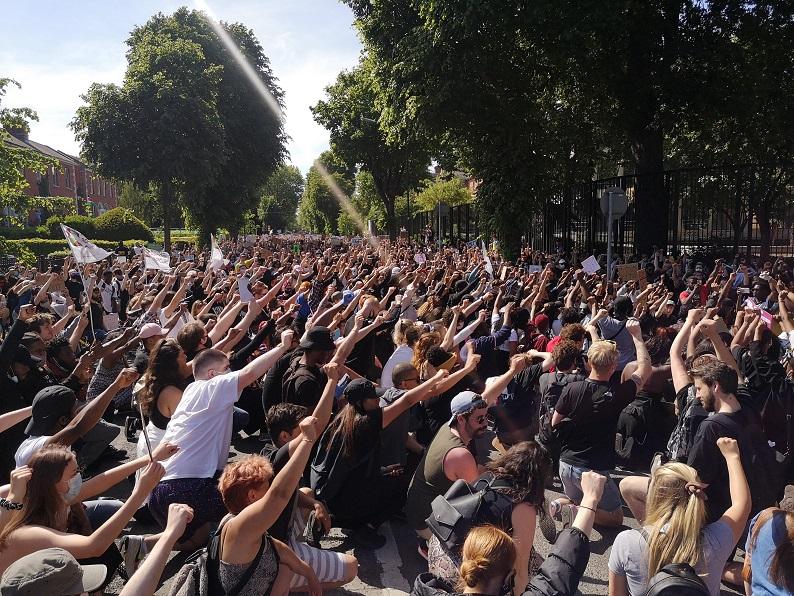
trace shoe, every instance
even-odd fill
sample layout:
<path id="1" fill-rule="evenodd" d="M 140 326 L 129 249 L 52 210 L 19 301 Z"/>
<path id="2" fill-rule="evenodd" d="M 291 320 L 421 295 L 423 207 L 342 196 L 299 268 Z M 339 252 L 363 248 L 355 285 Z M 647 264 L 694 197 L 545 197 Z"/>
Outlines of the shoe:
<path id="1" fill-rule="evenodd" d="M 385 537 L 377 532 L 377 530 L 368 524 L 358 529 L 353 533 L 352 538 L 353 542 L 359 547 L 372 550 L 377 550 L 383 547 L 387 541 Z"/>
<path id="2" fill-rule="evenodd" d="M 418 536 L 417 541 L 417 552 L 423 559 L 428 560 L 428 544 L 426 540 Z"/>
<path id="3" fill-rule="evenodd" d="M 118 460 L 122 460 L 127 458 L 128 452 L 122 449 L 118 449 L 112 445 L 108 445 L 105 449 L 102 454 L 102 459 Z"/>
<path id="4" fill-rule="evenodd" d="M 542 510 L 538 520 L 538 525 L 541 532 L 544 537 L 550 544 L 554 544 L 556 542 L 557 534 L 557 528 L 554 519 L 544 510 Z"/>
<path id="5" fill-rule="evenodd" d="M 139 422 L 137 417 L 131 416 L 127 416 L 125 419 L 124 429 L 126 438 L 127 441 L 131 443 L 137 443 L 137 433 Z"/>
<path id="6" fill-rule="evenodd" d="M 121 540 L 119 548 L 122 554 L 127 575 L 130 578 L 148 553 L 148 550 L 144 541 L 144 537 L 139 535 L 126 535 Z"/>

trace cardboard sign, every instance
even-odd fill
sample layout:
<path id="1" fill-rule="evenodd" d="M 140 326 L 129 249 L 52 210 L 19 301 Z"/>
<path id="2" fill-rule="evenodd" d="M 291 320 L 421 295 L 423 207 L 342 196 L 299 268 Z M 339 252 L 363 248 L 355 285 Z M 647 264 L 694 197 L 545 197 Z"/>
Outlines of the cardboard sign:
<path id="1" fill-rule="evenodd" d="M 528 273 L 538 273 L 542 272 L 543 268 L 542 266 L 538 265 L 529 265 L 528 269 Z"/>
<path id="2" fill-rule="evenodd" d="M 632 280 L 639 280 L 639 271 L 640 271 L 638 263 L 628 263 L 626 264 L 621 264 L 616 266 L 619 277 L 624 282 Z"/>
<path id="3" fill-rule="evenodd" d="M 595 273 L 601 269 L 600 265 L 595 257 L 591 255 L 581 263 L 584 271 L 589 274 Z"/>

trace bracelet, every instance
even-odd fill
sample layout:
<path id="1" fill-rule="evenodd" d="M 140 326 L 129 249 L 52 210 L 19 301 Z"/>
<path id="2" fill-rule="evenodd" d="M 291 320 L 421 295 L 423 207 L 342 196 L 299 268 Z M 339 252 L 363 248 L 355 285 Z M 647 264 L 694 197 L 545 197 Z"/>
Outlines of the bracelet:
<path id="1" fill-rule="evenodd" d="M 306 438 L 304 438 L 300 441 L 305 442 L 307 442 L 313 444 L 314 442 L 313 440 Z"/>
<path id="2" fill-rule="evenodd" d="M 21 503 L 10 501 L 4 498 L 0 498 L 0 506 L 10 511 L 23 509 L 24 505 Z"/>
<path id="3" fill-rule="evenodd" d="M 589 510 L 595 513 L 596 513 L 596 509 L 589 507 L 581 505 L 580 505 L 576 507 L 581 508 Z"/>

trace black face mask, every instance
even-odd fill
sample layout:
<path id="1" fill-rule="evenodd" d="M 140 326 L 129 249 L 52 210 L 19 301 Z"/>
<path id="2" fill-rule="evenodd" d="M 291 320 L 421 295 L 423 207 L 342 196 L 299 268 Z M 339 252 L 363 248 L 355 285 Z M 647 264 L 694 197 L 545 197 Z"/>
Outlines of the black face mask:
<path id="1" fill-rule="evenodd" d="M 212 340 L 208 335 L 205 341 L 205 348 L 209 349 L 210 348 L 212 347 Z"/>

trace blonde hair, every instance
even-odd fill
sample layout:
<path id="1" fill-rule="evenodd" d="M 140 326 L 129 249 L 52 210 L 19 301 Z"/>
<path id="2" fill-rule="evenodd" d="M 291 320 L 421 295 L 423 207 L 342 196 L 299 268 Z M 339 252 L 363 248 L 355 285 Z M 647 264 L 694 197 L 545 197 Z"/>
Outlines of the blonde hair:
<path id="1" fill-rule="evenodd" d="M 485 525 L 472 528 L 465 539 L 462 550 L 462 562 L 460 568 L 460 580 L 457 591 L 463 592 L 467 587 L 471 588 L 496 578 L 506 578 L 515 565 L 516 551 L 512 538 L 503 531 L 491 525 Z"/>
<path id="2" fill-rule="evenodd" d="M 600 340 L 593 343 L 588 350 L 587 355 L 588 361 L 593 368 L 599 373 L 606 372 L 612 367 L 616 365 L 618 360 L 619 354 L 615 342 Z"/>
<path id="3" fill-rule="evenodd" d="M 660 467 L 652 476 L 648 495 L 646 524 L 652 527 L 648 537 L 648 555 L 649 577 L 654 575 L 667 564 L 685 562 L 695 567 L 702 556 L 702 532 L 706 519 L 706 509 L 700 481 L 695 469 L 683 463 L 672 462 Z"/>

